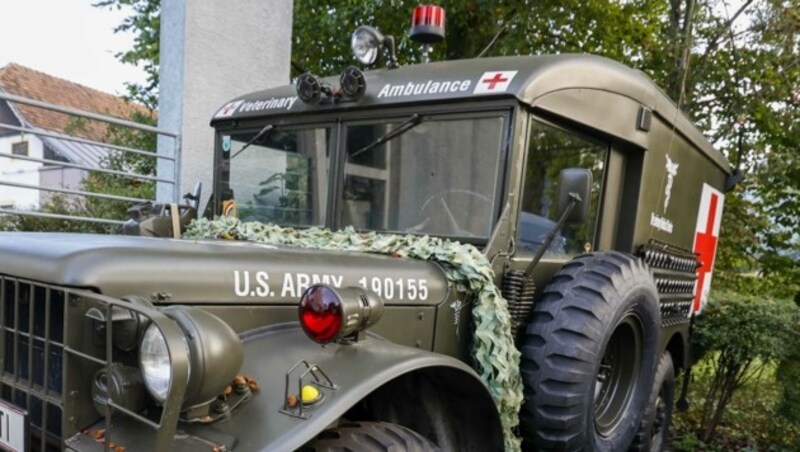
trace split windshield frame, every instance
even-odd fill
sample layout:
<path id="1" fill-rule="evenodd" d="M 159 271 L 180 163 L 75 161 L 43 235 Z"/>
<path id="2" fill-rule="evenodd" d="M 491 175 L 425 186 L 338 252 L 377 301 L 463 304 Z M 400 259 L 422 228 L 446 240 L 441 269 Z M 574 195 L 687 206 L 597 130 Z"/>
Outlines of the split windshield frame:
<path id="1" fill-rule="evenodd" d="M 341 229 L 341 220 L 337 214 L 341 207 L 341 193 L 344 183 L 338 175 L 344 174 L 344 166 L 349 162 L 346 150 L 346 132 L 348 128 L 357 125 L 400 122 L 391 132 L 403 133 L 424 122 L 453 119 L 465 119 L 492 116 L 502 117 L 504 121 L 503 132 L 493 199 L 492 229 L 496 226 L 501 208 L 507 201 L 506 197 L 498 198 L 508 181 L 510 174 L 508 166 L 514 135 L 519 133 L 517 117 L 528 115 L 527 110 L 521 109 L 517 100 L 497 100 L 449 104 L 433 104 L 388 108 L 377 111 L 373 109 L 356 111 L 330 111 L 298 116 L 292 115 L 281 117 L 273 115 L 225 124 L 215 128 L 217 149 L 221 153 L 222 136 L 256 131 L 256 135 L 270 124 L 269 134 L 282 130 L 321 127 L 331 127 L 330 158 L 337 159 L 327 163 L 333 177 L 328 178 L 329 199 L 333 202 L 328 202 L 324 227 L 334 229 Z M 487 237 L 461 237 L 451 236 L 447 238 L 480 245 L 489 242 Z M 214 174 L 215 193 L 221 193 L 223 172 L 219 167 Z M 221 207 L 218 201 L 213 210 L 216 215 L 221 214 Z M 380 137 L 389 140 L 396 136 Z M 408 127 L 400 128 L 407 121 Z"/>

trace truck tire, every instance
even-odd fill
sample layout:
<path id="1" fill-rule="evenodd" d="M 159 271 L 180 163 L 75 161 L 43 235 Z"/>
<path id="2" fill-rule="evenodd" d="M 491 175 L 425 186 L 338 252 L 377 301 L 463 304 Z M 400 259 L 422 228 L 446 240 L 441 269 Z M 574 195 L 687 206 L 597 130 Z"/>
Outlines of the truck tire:
<path id="1" fill-rule="evenodd" d="M 330 451 L 355 452 L 383 452 L 406 451 L 410 452 L 439 451 L 439 447 L 427 438 L 404 426 L 386 422 L 357 422 L 341 424 L 335 428 L 327 429 L 300 450 L 317 452 Z"/>
<path id="2" fill-rule="evenodd" d="M 657 369 L 654 383 L 643 418 L 630 450 L 638 452 L 659 452 L 664 450 L 668 442 L 674 400 L 675 382 L 675 377 L 673 361 L 669 352 L 664 352 L 661 357 Z"/>
<path id="3" fill-rule="evenodd" d="M 628 449 L 639 427 L 654 381 L 660 329 L 660 313 L 656 288 L 649 271 L 644 263 L 630 255 L 612 251 L 582 255 L 565 264 L 553 277 L 540 302 L 535 305 L 521 343 L 521 371 L 523 379 L 525 400 L 520 415 L 524 450 L 572 450 L 617 451 Z"/>

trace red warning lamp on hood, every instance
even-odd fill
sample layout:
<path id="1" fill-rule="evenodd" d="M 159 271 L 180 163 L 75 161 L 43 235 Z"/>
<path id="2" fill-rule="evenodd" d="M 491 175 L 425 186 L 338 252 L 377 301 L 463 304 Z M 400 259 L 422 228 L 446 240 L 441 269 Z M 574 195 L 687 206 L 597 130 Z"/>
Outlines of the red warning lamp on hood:
<path id="1" fill-rule="evenodd" d="M 425 45 L 434 44 L 442 41 L 445 36 L 445 11 L 442 7 L 433 5 L 420 5 L 415 8 L 413 14 L 411 27 L 409 35 L 412 39 Z"/>
<path id="2" fill-rule="evenodd" d="M 307 336 L 316 342 L 322 344 L 337 341 L 341 343 L 352 343 L 363 337 L 363 332 L 379 320 L 383 311 L 383 300 L 374 293 L 358 287 L 336 288 L 322 284 L 316 284 L 308 288 L 301 297 L 299 305 L 299 319 L 302 327 Z"/>

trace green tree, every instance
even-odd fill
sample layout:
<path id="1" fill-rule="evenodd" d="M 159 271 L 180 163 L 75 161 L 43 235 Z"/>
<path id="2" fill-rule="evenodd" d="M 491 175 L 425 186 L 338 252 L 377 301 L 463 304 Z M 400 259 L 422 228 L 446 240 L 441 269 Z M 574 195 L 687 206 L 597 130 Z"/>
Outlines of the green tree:
<path id="1" fill-rule="evenodd" d="M 551 2 L 467 0 L 451 1 L 444 0 L 438 3 L 446 9 L 447 29 L 445 42 L 434 47 L 432 55 L 433 60 L 475 58 L 485 50 L 485 56 L 578 52 L 598 53 L 633 65 L 647 61 L 650 55 L 649 48 L 641 45 L 655 46 L 662 42 L 655 37 L 660 25 L 660 11 L 664 10 L 663 5 L 639 0 L 630 2 L 580 1 Z M 306 0 L 295 0 L 292 60 L 312 73 L 324 75 L 338 73 L 346 66 L 354 64 L 349 47 L 349 34 L 358 25 L 367 24 L 376 25 L 383 33 L 397 37 L 398 59 L 402 65 L 420 62 L 421 47 L 407 37 L 412 10 L 419 2 L 404 0 L 382 1 L 337 0 L 321 2 Z"/>
<path id="2" fill-rule="evenodd" d="M 127 93 L 126 98 L 147 108 L 135 112 L 130 119 L 141 124 L 155 126 L 158 102 L 160 18 L 160 0 L 101 0 L 92 4 L 99 8 L 131 11 L 129 15 L 115 28 L 113 32 L 129 32 L 134 34 L 133 48 L 115 55 L 122 63 L 139 67 L 147 74 L 146 83 L 126 83 Z M 96 172 L 84 181 L 85 188 L 90 191 L 152 200 L 155 196 L 155 185 L 152 181 L 140 180 Z M 156 134 L 117 126 L 110 126 L 107 138 L 107 143 L 156 153 Z M 156 174 L 157 159 L 149 156 L 122 152 L 118 152 L 110 155 L 104 165 L 110 169 L 152 176 Z M 86 209 L 106 217 L 124 219 L 131 203 L 105 199 L 89 198 L 85 204 Z"/>
<path id="3" fill-rule="evenodd" d="M 697 322 L 692 340 L 699 349 L 706 353 L 711 364 L 709 386 L 702 407 L 701 424 L 701 439 L 705 442 L 710 442 L 735 392 L 749 380 L 758 376 L 766 369 L 773 368 L 777 362 L 789 356 L 800 343 L 798 339 L 798 327 L 800 323 L 800 311 L 794 304 L 787 301 L 772 301 L 742 296 L 738 294 L 718 291 L 713 301 Z"/>
<path id="4" fill-rule="evenodd" d="M 156 134 L 125 127 L 111 125 L 108 129 L 106 142 L 113 145 L 126 147 L 141 151 L 153 153 L 151 155 L 136 154 L 120 151 L 110 153 L 103 163 L 103 168 L 146 176 L 154 176 L 156 172 Z M 139 179 L 100 172 L 92 172 L 82 182 L 82 188 L 86 191 L 142 199 L 154 199 L 156 186 L 153 181 Z M 81 204 L 82 209 L 92 216 L 122 220 L 128 217 L 127 210 L 134 204 L 130 202 L 92 197 L 87 197 Z M 154 125 L 156 119 L 143 111 L 132 114 L 132 121 L 146 125 Z M 118 228 L 106 228 L 107 232 L 116 232 Z"/>
<path id="5" fill-rule="evenodd" d="M 156 111 L 158 103 L 160 16 L 160 0 L 101 0 L 92 4 L 96 7 L 119 10 L 126 9 L 132 12 L 115 28 L 113 32 L 132 32 L 134 36 L 134 46 L 129 50 L 120 52 L 115 55 L 121 62 L 142 68 L 147 75 L 145 84 L 131 83 L 125 83 L 128 90 L 128 98 L 145 106 L 152 111 Z"/>

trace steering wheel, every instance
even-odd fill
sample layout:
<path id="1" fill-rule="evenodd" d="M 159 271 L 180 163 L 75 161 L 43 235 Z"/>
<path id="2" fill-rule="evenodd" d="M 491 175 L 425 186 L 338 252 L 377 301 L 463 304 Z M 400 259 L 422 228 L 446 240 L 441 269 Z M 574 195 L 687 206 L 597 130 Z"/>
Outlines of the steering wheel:
<path id="1" fill-rule="evenodd" d="M 427 217 L 419 224 L 407 229 L 407 231 L 414 232 L 424 231 L 430 222 L 433 215 L 425 214 L 426 210 L 439 206 L 449 225 L 450 230 L 457 235 L 464 236 L 476 236 L 467 229 L 463 229 L 456 218 L 446 200 L 447 196 L 453 194 L 461 194 L 476 198 L 485 203 L 487 207 L 487 212 L 491 207 L 492 201 L 489 197 L 473 191 L 465 189 L 446 189 L 437 192 L 428 197 L 421 205 L 419 209 L 419 215 Z"/>

